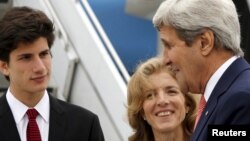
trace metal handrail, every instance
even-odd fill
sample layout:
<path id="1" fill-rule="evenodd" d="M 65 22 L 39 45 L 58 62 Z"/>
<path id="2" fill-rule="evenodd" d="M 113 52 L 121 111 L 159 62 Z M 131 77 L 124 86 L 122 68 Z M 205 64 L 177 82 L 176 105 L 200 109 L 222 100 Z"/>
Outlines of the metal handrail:
<path id="1" fill-rule="evenodd" d="M 72 46 L 67 35 L 67 34 L 64 29 L 58 17 L 53 9 L 53 8 L 49 0 L 44 0 L 45 3 L 47 7 L 48 8 L 51 15 L 57 28 L 59 28 L 55 31 L 58 32 L 58 36 L 63 40 L 64 44 L 64 48 L 66 52 L 70 63 L 68 64 L 70 65 L 68 68 L 65 85 L 64 84 L 63 91 L 63 95 L 66 101 L 68 100 L 70 96 L 69 96 L 71 92 L 72 82 L 73 82 L 76 65 L 79 61 L 79 58 L 76 52 Z"/>
<path id="2" fill-rule="evenodd" d="M 89 16 L 90 20 L 95 28 L 97 33 L 98 33 L 100 37 L 103 42 L 103 43 L 114 62 L 116 66 L 124 80 L 127 85 L 129 78 L 130 80 L 130 75 L 129 75 L 127 70 L 124 66 L 117 53 L 114 49 L 113 45 L 112 44 L 108 38 L 105 32 L 99 22 L 94 13 L 89 4 L 86 0 L 79 0 L 83 8 Z"/>

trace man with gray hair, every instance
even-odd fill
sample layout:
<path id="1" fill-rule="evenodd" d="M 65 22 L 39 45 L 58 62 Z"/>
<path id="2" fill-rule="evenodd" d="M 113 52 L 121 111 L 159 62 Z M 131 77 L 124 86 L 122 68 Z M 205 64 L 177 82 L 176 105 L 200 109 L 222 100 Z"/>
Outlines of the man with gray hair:
<path id="1" fill-rule="evenodd" d="M 178 80 L 181 85 L 185 86 L 188 91 L 201 94 L 201 103 L 199 107 L 193 134 L 191 141 L 207 141 L 210 134 L 209 125 L 223 125 L 231 128 L 235 125 L 250 125 L 250 66 L 244 58 L 244 54 L 240 46 L 240 26 L 237 12 L 234 3 L 230 0 L 166 0 L 161 4 L 153 18 L 153 24 L 158 30 L 164 46 L 163 56 L 165 64 L 170 66 L 175 73 Z"/>

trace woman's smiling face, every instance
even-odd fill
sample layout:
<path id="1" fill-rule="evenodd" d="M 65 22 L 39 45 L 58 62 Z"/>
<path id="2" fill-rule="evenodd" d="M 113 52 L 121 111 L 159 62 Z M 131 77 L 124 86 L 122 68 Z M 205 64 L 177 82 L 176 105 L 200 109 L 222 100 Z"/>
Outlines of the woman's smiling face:
<path id="1" fill-rule="evenodd" d="M 156 72 L 149 76 L 149 80 L 152 84 L 153 85 L 150 89 L 145 91 L 144 96 L 143 109 L 144 115 L 143 115 L 145 119 L 152 128 L 152 129 L 154 133 L 158 132 L 167 132 L 172 131 L 175 129 L 179 128 L 184 119 L 186 114 L 188 111 L 188 109 L 185 103 L 185 98 L 176 80 L 169 74 L 165 72 L 161 71 L 162 72 Z"/>

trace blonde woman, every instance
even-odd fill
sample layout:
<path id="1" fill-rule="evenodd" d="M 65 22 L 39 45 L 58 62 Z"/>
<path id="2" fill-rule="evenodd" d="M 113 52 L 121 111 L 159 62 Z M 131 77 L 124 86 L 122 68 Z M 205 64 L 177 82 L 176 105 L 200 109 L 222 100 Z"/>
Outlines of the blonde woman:
<path id="1" fill-rule="evenodd" d="M 176 79 L 172 71 L 169 70 L 160 58 L 152 58 L 138 66 L 137 70 L 135 72 L 132 76 L 128 84 L 128 118 L 130 126 L 133 128 L 133 134 L 129 137 L 129 141 L 185 141 L 189 140 L 194 125 L 196 104 L 192 96 L 184 92 L 184 88 L 181 88 Z"/>

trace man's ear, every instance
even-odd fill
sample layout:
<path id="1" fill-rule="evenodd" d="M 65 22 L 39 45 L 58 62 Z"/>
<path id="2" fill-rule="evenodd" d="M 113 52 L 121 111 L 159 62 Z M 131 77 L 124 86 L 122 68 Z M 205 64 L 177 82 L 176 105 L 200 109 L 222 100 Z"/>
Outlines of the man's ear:
<path id="1" fill-rule="evenodd" d="M 8 63 L 4 61 L 0 60 L 0 72 L 5 75 L 8 76 L 9 76 L 8 65 Z"/>
<path id="2" fill-rule="evenodd" d="M 201 43 L 201 49 L 200 47 L 202 55 L 206 56 L 211 53 L 211 52 L 214 47 L 214 35 L 213 31 L 212 31 L 208 29 L 207 29 L 200 35 Z"/>

